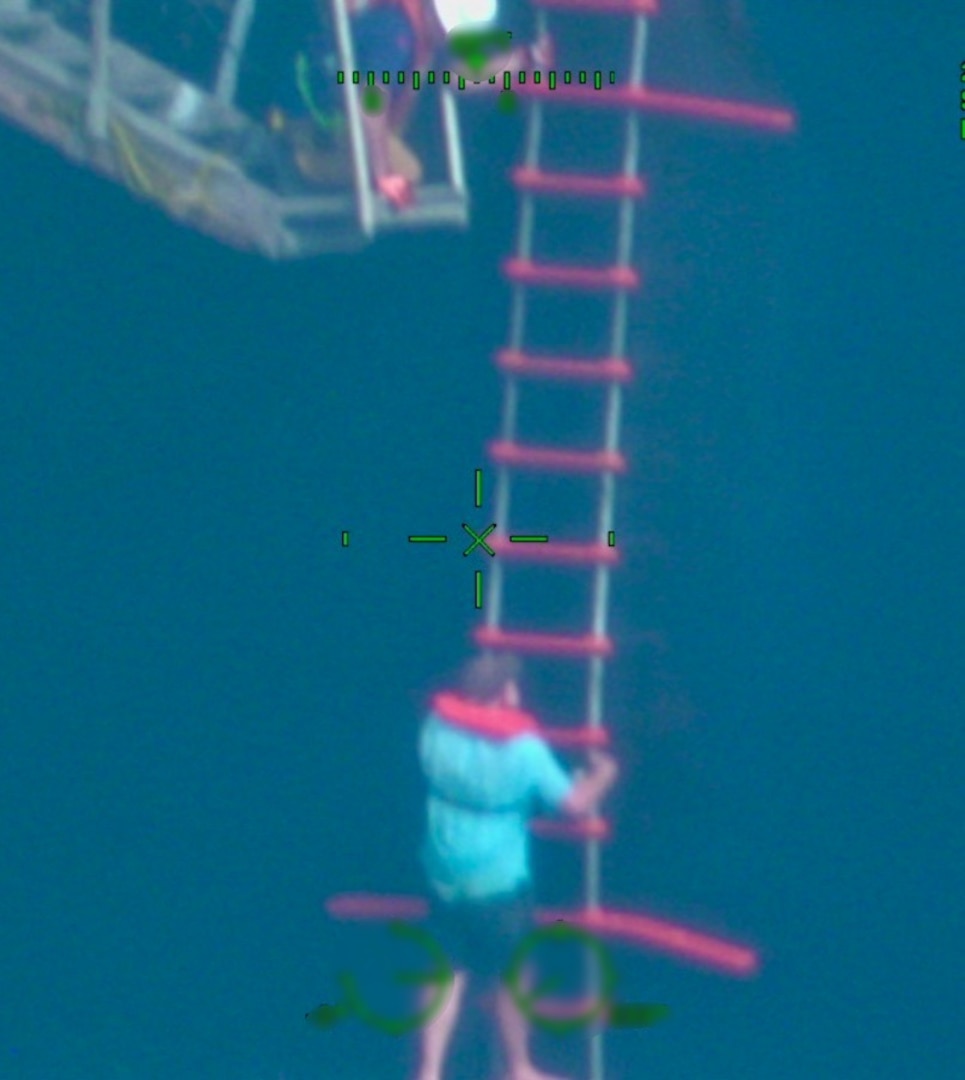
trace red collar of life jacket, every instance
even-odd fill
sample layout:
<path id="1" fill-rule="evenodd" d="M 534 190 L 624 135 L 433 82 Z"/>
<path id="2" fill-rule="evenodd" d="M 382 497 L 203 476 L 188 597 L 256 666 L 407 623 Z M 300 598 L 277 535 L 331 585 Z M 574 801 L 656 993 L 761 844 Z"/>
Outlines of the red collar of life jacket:
<path id="1" fill-rule="evenodd" d="M 432 706 L 437 715 L 453 726 L 495 740 L 505 740 L 524 734 L 536 734 L 539 730 L 538 723 L 533 715 L 522 710 L 504 706 L 482 705 L 451 692 L 437 693 L 432 700 Z"/>

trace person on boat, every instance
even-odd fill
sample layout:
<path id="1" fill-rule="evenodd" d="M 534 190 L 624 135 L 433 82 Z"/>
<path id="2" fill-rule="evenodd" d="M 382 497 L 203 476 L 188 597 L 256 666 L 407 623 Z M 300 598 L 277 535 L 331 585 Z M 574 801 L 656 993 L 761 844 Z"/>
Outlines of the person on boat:
<path id="1" fill-rule="evenodd" d="M 388 101 L 375 99 L 380 107 L 363 109 L 363 120 L 373 182 L 377 190 L 397 209 L 413 202 L 413 185 L 421 182 L 422 165 L 401 138 L 417 96 L 411 89 L 411 80 L 399 85 L 397 74 L 429 69 L 451 70 L 465 78 L 467 91 L 489 87 L 488 78 L 508 70 L 512 74 L 552 63 L 552 44 L 547 36 L 530 45 L 519 37 L 513 48 L 495 49 L 482 41 L 496 30 L 507 31 L 513 28 L 500 25 L 498 0 L 347 0 L 357 69 L 362 73 L 389 71 L 391 83 L 379 91 Z M 469 32 L 480 40 L 475 48 L 455 50 L 450 46 L 455 36 Z"/>
<path id="2" fill-rule="evenodd" d="M 534 924 L 528 825 L 535 800 L 569 816 L 586 816 L 612 787 L 618 773 L 614 758 L 598 751 L 590 752 L 590 769 L 568 776 L 540 735 L 536 719 L 520 708 L 519 660 L 508 654 L 482 654 L 465 666 L 459 692 L 437 693 L 420 732 L 419 757 L 428 785 L 426 830 L 421 855 L 430 891 L 430 931 L 445 953 L 454 974 L 444 1006 L 421 1029 L 417 1080 L 441 1080 L 445 1058 L 470 974 L 490 989 L 497 980 L 496 1011 L 510 1080 L 554 1080 L 534 1066 L 528 1052 L 528 1022 L 515 1004 L 505 976 L 515 947 Z M 424 1004 L 436 992 L 427 989 Z"/>
<path id="3" fill-rule="evenodd" d="M 474 91 L 493 86 L 502 89 L 502 75 L 507 72 L 515 79 L 522 72 L 545 71 L 553 64 L 555 51 L 552 39 L 548 34 L 536 35 L 531 3 L 521 0 L 431 0 L 436 19 L 444 34 L 447 44 L 447 56 L 453 72 L 466 80 L 465 90 Z"/>
<path id="4" fill-rule="evenodd" d="M 422 165 L 401 138 L 413 105 L 410 81 L 400 86 L 396 73 L 425 68 L 439 43 L 438 29 L 431 19 L 431 11 L 424 0 L 345 0 L 349 12 L 356 66 L 360 72 L 390 72 L 391 83 L 374 95 L 374 103 L 364 102 L 362 117 L 373 185 L 396 208 L 408 207 L 413 201 L 413 186 L 421 181 Z"/>

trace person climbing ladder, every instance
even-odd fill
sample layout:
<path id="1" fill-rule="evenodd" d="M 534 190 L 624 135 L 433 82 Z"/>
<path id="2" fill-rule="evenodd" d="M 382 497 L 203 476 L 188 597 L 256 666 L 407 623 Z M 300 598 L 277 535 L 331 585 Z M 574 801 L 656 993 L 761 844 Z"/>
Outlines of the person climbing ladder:
<path id="1" fill-rule="evenodd" d="M 515 947 L 533 925 L 533 900 L 527 827 L 534 799 L 575 818 L 589 814 L 614 783 L 618 772 L 614 758 L 598 751 L 590 752 L 590 770 L 572 777 L 565 772 L 541 737 L 534 717 L 520 708 L 520 662 L 511 654 L 482 654 L 465 665 L 459 693 L 438 693 L 422 728 L 419 745 L 421 766 L 428 783 L 427 822 L 421 857 L 430 888 L 430 929 L 455 972 L 443 1009 L 420 1030 L 420 1060 L 415 1080 L 441 1080 L 445 1058 L 470 975 L 490 988 L 497 979 L 496 1011 L 508 1069 L 507 1080 L 559 1080 L 535 1068 L 529 1056 L 527 1021 L 514 1001 L 505 977 Z M 437 991 L 428 989 L 423 1008 Z M 530 983 L 525 970 L 520 984 Z"/>

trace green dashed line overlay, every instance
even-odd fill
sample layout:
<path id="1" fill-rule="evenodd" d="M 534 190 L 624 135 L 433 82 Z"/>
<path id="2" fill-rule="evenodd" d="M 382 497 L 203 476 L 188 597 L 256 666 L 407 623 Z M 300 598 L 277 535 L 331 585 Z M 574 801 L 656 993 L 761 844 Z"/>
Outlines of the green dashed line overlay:
<path id="1" fill-rule="evenodd" d="M 557 72 L 552 70 L 547 73 L 547 83 L 550 91 L 556 90 L 559 84 Z M 603 73 L 597 70 L 592 73 L 593 88 L 600 91 L 603 87 Z M 585 69 L 576 73 L 576 81 L 578 85 L 587 85 L 591 76 Z M 422 83 L 422 73 L 413 70 L 411 82 L 414 90 L 420 90 Z M 372 87 L 376 85 L 377 73 L 369 70 L 364 75 L 366 85 Z M 512 74 L 506 70 L 502 77 L 503 90 L 512 89 Z M 453 73 L 445 69 L 441 74 L 442 85 L 450 86 L 453 80 Z M 383 69 L 380 81 L 383 86 L 390 86 L 392 82 L 391 72 Z M 575 75 L 567 70 L 562 73 L 562 85 L 572 85 Z M 364 74 L 358 70 L 351 72 L 351 80 L 354 85 L 360 85 Z M 401 86 L 406 85 L 406 72 L 400 70 L 396 74 L 396 83 Z M 426 73 L 426 83 L 431 86 L 436 84 L 436 72 L 431 70 Z M 467 81 L 464 76 L 456 75 L 457 89 L 466 89 Z M 536 70 L 532 75 L 532 80 L 535 85 L 542 85 L 542 72 Z M 346 80 L 346 72 L 340 69 L 337 73 L 337 85 L 344 85 Z M 517 85 L 525 85 L 527 80 L 527 72 L 518 72 L 517 77 Z M 609 71 L 608 76 L 608 85 L 615 85 L 616 81 L 615 71 Z M 496 85 L 498 76 L 491 76 L 487 81 L 489 85 Z M 482 80 L 470 80 L 476 85 L 482 85 Z"/>

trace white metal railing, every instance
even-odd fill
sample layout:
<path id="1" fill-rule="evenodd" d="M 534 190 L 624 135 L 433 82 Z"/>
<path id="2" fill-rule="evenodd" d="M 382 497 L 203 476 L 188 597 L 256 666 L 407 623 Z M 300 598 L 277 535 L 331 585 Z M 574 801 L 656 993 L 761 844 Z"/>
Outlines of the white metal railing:
<path id="1" fill-rule="evenodd" d="M 452 189 L 462 198 L 466 198 L 466 183 L 460 130 L 455 97 L 450 87 L 442 87 L 440 107 L 447 158 L 447 178 Z"/>
<path id="2" fill-rule="evenodd" d="M 111 0 L 92 0 L 91 19 L 91 48 L 92 52 L 91 79 L 87 113 L 87 128 L 94 139 L 105 139 L 107 132 L 107 123 L 108 101 L 110 92 L 109 77 L 111 22 Z"/>
<path id="3" fill-rule="evenodd" d="M 339 58 L 346 73 L 344 84 L 346 107 L 359 221 L 363 234 L 370 238 L 374 230 L 375 207 L 370 178 L 370 172 L 359 98 L 357 89 L 350 75 L 355 69 L 355 59 L 350 24 L 345 0 L 332 0 L 332 5 Z"/>
<path id="4" fill-rule="evenodd" d="M 215 83 L 214 96 L 221 103 L 226 105 L 233 104 L 237 88 L 239 67 L 255 12 L 256 0 L 236 0 L 233 6 L 229 22 L 224 48 L 219 63 Z"/>

